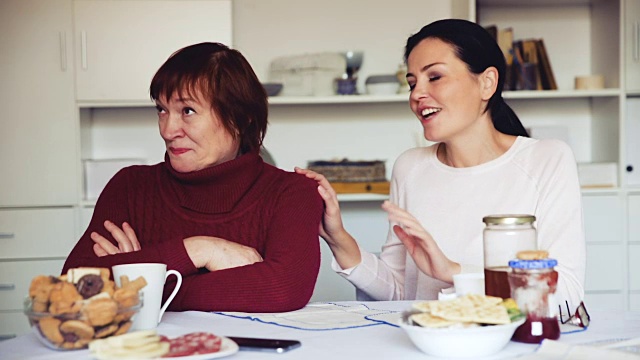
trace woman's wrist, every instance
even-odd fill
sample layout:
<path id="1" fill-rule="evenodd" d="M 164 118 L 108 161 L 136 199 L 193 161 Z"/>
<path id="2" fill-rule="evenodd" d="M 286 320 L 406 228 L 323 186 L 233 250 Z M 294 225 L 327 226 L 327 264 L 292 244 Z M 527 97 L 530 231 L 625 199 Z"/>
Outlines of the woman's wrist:
<path id="1" fill-rule="evenodd" d="M 199 239 L 196 237 L 190 237 L 183 240 L 184 245 L 188 255 L 196 268 L 201 268 L 205 266 L 205 261 L 198 256 L 202 253 L 199 249 Z"/>
<path id="2" fill-rule="evenodd" d="M 357 265 L 361 262 L 361 255 L 359 247 L 355 239 L 345 230 L 344 230 L 332 238 L 332 241 L 327 243 L 334 256 L 334 257 L 341 268 L 345 269 L 353 267 Z"/>

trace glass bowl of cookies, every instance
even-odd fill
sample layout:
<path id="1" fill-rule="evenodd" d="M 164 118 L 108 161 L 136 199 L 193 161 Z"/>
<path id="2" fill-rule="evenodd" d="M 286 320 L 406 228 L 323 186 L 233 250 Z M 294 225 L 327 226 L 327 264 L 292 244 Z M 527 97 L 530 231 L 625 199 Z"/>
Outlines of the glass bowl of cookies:
<path id="1" fill-rule="evenodd" d="M 76 268 L 61 276 L 53 276 L 39 275 L 32 279 L 28 295 L 24 302 L 24 312 L 35 335 L 47 347 L 58 350 L 86 349 L 92 340 L 127 333 L 131 327 L 133 318 L 142 307 L 143 299 L 140 289 L 147 284 L 143 277 L 127 282 L 126 286 L 118 288 L 110 278 L 109 268 Z"/>
<path id="2" fill-rule="evenodd" d="M 413 303 L 411 310 L 403 313 L 399 323 L 400 327 L 404 330 L 416 347 L 428 355 L 447 358 L 475 358 L 492 355 L 500 351 L 507 345 L 517 328 L 524 323 L 524 317 L 513 300 L 481 295 L 468 294 L 451 300 L 429 301 L 421 301 Z"/>

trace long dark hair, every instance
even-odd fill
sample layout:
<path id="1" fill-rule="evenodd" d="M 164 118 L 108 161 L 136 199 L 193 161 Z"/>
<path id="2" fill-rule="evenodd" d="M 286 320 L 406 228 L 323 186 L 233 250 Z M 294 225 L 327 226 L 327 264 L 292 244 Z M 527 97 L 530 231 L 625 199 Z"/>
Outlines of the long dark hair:
<path id="1" fill-rule="evenodd" d="M 193 95 L 198 91 L 210 102 L 213 109 L 220 118 L 224 126 L 235 138 L 240 140 L 240 152 L 245 153 L 260 150 L 268 126 L 268 105 L 267 94 L 249 63 L 240 52 L 219 43 L 200 43 L 185 47 L 172 54 L 156 73 L 150 85 L 150 95 L 153 100 L 163 97 L 168 100 L 175 93 Z"/>
<path id="2" fill-rule="evenodd" d="M 505 134 L 529 137 L 528 133 L 515 113 L 502 97 L 502 91 L 505 79 L 506 63 L 502 51 L 495 40 L 482 26 L 470 21 L 458 19 L 446 19 L 433 22 L 425 26 L 417 33 L 408 38 L 404 54 L 404 61 L 406 62 L 412 50 L 423 40 L 427 38 L 436 38 L 452 45 L 458 58 L 467 64 L 468 69 L 475 74 L 480 74 L 489 67 L 495 67 L 498 72 L 498 83 L 496 91 L 489 100 L 485 111 L 489 111 L 494 127 L 499 131 Z"/>

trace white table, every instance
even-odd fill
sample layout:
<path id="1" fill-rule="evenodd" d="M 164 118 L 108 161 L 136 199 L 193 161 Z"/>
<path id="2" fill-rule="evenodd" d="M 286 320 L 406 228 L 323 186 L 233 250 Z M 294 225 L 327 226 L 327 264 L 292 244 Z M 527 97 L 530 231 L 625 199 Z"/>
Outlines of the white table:
<path id="1" fill-rule="evenodd" d="M 405 360 L 418 359 L 423 360 L 431 358 L 416 348 L 402 329 L 384 324 L 350 329 L 313 331 L 295 329 L 210 313 L 190 311 L 191 312 L 166 312 L 158 329 L 159 333 L 173 336 L 195 331 L 206 331 L 221 335 L 233 336 L 296 339 L 302 342 L 302 347 L 283 354 L 242 351 L 228 358 L 234 359 L 278 359 L 401 359 Z M 573 344 L 583 344 L 613 339 L 626 339 L 640 336 L 640 312 L 600 311 L 590 309 L 592 320 L 591 326 L 587 331 L 562 335 L 560 341 Z M 54 351 L 43 346 L 33 334 L 26 334 L 13 339 L 0 342 L 0 359 L 90 359 L 88 350 L 64 351 Z M 537 345 L 510 342 L 502 351 L 489 359 L 505 359 L 535 352 Z M 412 302 L 407 301 L 389 302 L 365 302 L 370 308 L 390 310 L 407 310 Z M 341 302 L 338 304 L 353 304 L 362 302 Z"/>

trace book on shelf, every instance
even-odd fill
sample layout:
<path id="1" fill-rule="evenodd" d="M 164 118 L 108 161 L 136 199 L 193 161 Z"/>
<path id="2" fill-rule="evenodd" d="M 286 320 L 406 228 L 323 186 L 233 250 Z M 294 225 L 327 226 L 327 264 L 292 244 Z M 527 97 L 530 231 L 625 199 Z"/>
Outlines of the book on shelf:
<path id="1" fill-rule="evenodd" d="M 505 59 L 506 65 L 504 86 L 503 90 L 513 90 L 513 82 L 512 78 L 514 58 L 513 51 L 513 43 L 514 39 L 513 34 L 513 30 L 510 26 L 509 28 L 498 29 L 496 25 L 490 25 L 485 28 L 496 41 L 501 49 Z"/>
<path id="2" fill-rule="evenodd" d="M 530 38 L 532 39 L 515 40 L 513 28 L 509 27 L 500 29 L 495 25 L 490 25 L 485 27 L 488 33 L 495 39 L 503 53 L 507 67 L 505 73 L 505 81 L 503 90 L 557 90 L 557 86 L 553 72 L 543 39 Z"/>
<path id="3" fill-rule="evenodd" d="M 541 75 L 542 88 L 546 90 L 556 90 L 558 89 L 554 75 L 547 53 L 544 42 L 541 38 L 536 40 L 537 51 L 538 51 L 540 73 Z"/>

